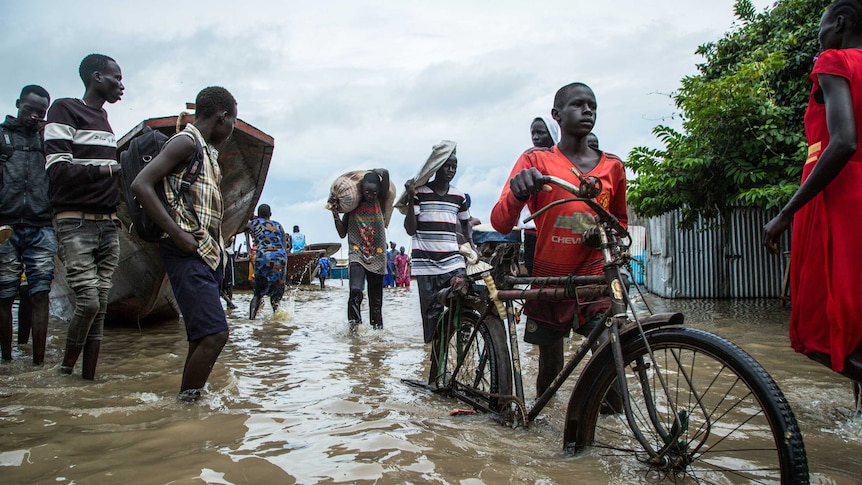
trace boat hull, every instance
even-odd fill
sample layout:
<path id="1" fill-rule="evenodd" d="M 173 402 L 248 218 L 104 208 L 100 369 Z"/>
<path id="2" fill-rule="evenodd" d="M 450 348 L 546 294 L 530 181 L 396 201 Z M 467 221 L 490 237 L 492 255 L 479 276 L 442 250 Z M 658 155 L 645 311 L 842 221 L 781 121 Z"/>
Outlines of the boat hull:
<path id="1" fill-rule="evenodd" d="M 287 263 L 287 274 L 286 278 L 288 283 L 308 284 L 317 267 L 319 258 L 325 255 L 326 251 L 321 249 L 317 250 L 308 250 L 307 248 L 302 251 L 288 254 Z M 234 288 L 249 290 L 253 288 L 253 277 L 252 264 L 247 257 L 242 258 L 237 258 L 234 264 L 235 272 L 235 279 Z"/>
<path id="2" fill-rule="evenodd" d="M 304 247 L 303 251 L 319 250 L 323 250 L 326 257 L 330 257 L 341 250 L 342 244 L 338 242 L 332 243 L 317 243 L 309 244 Z"/>

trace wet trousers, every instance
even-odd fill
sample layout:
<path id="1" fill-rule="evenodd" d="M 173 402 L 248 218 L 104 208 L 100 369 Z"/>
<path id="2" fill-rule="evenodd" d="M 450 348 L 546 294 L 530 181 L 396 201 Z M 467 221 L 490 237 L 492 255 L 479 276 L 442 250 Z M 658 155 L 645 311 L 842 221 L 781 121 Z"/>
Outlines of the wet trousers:
<path id="1" fill-rule="evenodd" d="M 75 309 L 67 331 L 67 344 L 82 346 L 88 341 L 102 340 L 104 332 L 104 323 L 109 291 L 111 287 L 113 273 L 119 262 L 119 248 L 118 229 L 115 222 L 111 220 L 60 219 L 56 221 L 58 252 L 66 271 L 66 279 L 75 296 Z"/>
<path id="2" fill-rule="evenodd" d="M 382 315 L 383 281 L 384 275 L 374 273 L 369 271 L 359 263 L 350 263 L 349 268 L 349 286 L 350 292 L 347 311 L 348 321 L 357 323 L 361 323 L 361 305 L 363 298 L 363 288 L 367 280 L 369 305 L 369 316 L 371 325 L 375 327 L 379 327 L 383 325 Z"/>

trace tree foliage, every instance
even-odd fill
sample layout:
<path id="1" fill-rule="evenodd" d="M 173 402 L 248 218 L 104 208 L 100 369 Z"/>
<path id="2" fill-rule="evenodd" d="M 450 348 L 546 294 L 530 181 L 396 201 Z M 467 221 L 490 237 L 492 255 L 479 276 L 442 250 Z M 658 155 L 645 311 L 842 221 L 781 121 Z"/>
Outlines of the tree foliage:
<path id="1" fill-rule="evenodd" d="M 725 215 L 730 207 L 742 205 L 768 208 L 783 205 L 797 189 L 806 150 L 803 121 L 811 85 L 809 76 L 814 56 L 819 52 L 818 33 L 820 16 L 830 0 L 785 0 L 774 4 L 773 8 L 758 14 L 750 0 L 737 0 L 733 9 L 738 20 L 722 39 L 702 45 L 695 51 L 706 60 L 697 66 L 698 74 L 684 78 L 679 89 L 672 97 L 682 122 L 682 133 L 666 125 L 655 126 L 653 133 L 665 148 L 636 147 L 630 152 L 627 165 L 637 177 L 629 183 L 628 201 L 640 215 L 650 217 L 683 208 L 683 225 L 690 225 L 700 216 Z"/>

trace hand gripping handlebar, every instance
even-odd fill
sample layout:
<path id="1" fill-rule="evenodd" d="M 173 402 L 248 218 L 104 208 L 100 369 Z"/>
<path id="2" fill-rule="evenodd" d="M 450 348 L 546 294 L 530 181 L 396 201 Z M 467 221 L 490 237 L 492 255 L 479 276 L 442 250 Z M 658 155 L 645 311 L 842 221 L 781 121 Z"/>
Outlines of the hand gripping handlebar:
<path id="1" fill-rule="evenodd" d="M 616 217 L 608 212 L 599 204 L 593 199 L 601 193 L 602 185 L 600 180 L 591 176 L 584 177 L 579 175 L 580 185 L 576 186 L 570 182 L 554 176 L 546 175 L 543 179 L 543 184 L 553 184 L 576 196 L 572 198 L 563 199 L 552 202 L 524 219 L 524 222 L 528 222 L 549 209 L 557 205 L 570 202 L 583 202 L 590 206 L 597 214 L 597 222 L 606 224 L 617 233 L 620 237 L 625 238 L 629 236 L 628 232 L 620 223 Z"/>

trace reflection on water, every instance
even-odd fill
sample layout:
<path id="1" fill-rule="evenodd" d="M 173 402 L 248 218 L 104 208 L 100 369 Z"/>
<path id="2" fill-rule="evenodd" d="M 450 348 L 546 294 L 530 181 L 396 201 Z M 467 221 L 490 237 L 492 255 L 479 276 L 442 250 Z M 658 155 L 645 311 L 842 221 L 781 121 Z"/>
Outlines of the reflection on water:
<path id="1" fill-rule="evenodd" d="M 15 362 L 0 365 L 0 475 L 5 483 L 215 483 L 219 484 L 344 482 L 411 483 L 569 483 L 575 475 L 582 483 L 631 483 L 643 479 L 620 470 L 614 462 L 592 456 L 566 457 L 562 451 L 563 414 L 573 382 L 568 383 L 530 429 L 511 430 L 482 415 L 450 417 L 448 411 L 463 405 L 402 384 L 401 378 L 423 379 L 427 373 L 416 289 L 391 289 L 384 293 L 384 330 L 375 331 L 364 325 L 355 336 L 347 332 L 346 316 L 347 286 L 335 279 L 325 291 L 311 286 L 290 292 L 288 302 L 276 316 L 267 305 L 256 322 L 245 319 L 251 295 L 240 293 L 236 298 L 240 309 L 230 314 L 231 338 L 212 374 L 206 399 L 193 406 L 175 401 L 186 347 L 182 325 L 175 321 L 144 327 L 108 328 L 95 383 L 81 380 L 79 367 L 71 378 L 57 375 L 64 333 L 61 323 L 52 322 L 45 368 L 32 368 L 27 345 L 15 351 Z M 848 382 L 790 350 L 786 333 L 787 312 L 778 301 L 650 300 L 654 310 L 686 312 L 688 324 L 724 335 L 746 349 L 771 372 L 790 401 L 802 428 L 815 483 L 853 483 L 862 468 L 862 419 L 851 417 L 852 397 Z M 533 393 L 535 354 L 531 346 L 522 343 L 528 397 Z"/>

